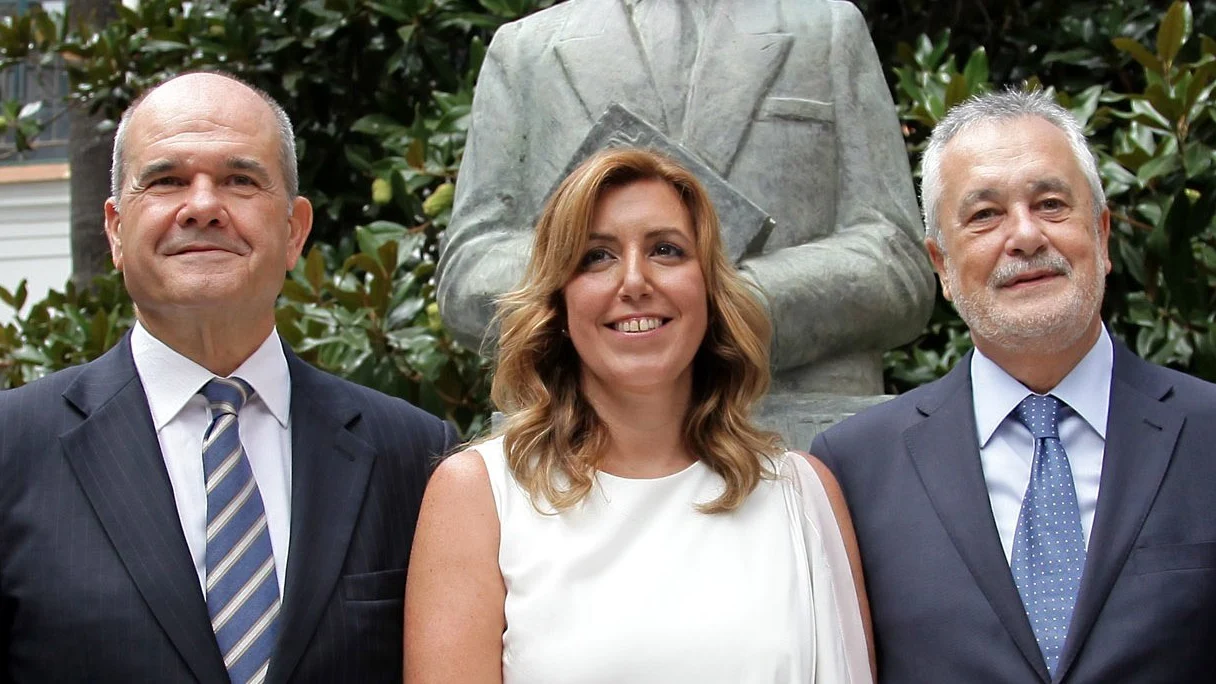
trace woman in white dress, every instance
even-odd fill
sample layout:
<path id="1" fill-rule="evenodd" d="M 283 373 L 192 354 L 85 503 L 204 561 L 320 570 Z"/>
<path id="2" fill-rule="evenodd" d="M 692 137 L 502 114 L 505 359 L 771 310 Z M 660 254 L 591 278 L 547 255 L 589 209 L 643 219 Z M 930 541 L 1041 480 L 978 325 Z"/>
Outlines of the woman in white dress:
<path id="1" fill-rule="evenodd" d="M 572 684 L 635 682 L 757 684 L 872 682 L 868 616 L 852 530 L 839 488 L 827 469 L 808 455 L 782 451 L 775 436 L 754 426 L 749 412 L 768 388 L 770 325 L 758 300 L 725 258 L 715 213 L 698 181 L 684 168 L 647 150 L 611 150 L 590 157 L 558 187 L 540 219 L 524 281 L 500 303 L 501 336 L 491 395 L 506 417 L 497 435 L 441 462 L 428 485 L 414 541 L 405 607 L 405 682 Z"/>

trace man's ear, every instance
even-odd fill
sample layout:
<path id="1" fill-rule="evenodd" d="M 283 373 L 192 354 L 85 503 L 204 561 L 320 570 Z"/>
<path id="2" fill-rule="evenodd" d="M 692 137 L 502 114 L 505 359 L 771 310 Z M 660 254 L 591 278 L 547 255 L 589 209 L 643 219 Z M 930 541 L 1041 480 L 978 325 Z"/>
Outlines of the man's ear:
<path id="1" fill-rule="evenodd" d="M 120 272 L 123 268 L 121 233 L 121 219 L 115 198 L 109 198 L 104 202 L 105 232 L 110 248 L 112 260 L 115 266 Z"/>
<path id="2" fill-rule="evenodd" d="M 305 243 L 310 233 L 313 220 L 313 209 L 311 203 L 306 198 L 298 196 L 292 200 L 292 213 L 288 220 L 289 226 L 289 232 L 286 255 L 286 271 L 293 270 L 302 252 Z"/>
<path id="3" fill-rule="evenodd" d="M 1099 248 L 1105 264 L 1105 272 L 1108 276 L 1112 269 L 1112 261 L 1109 254 L 1110 214 L 1109 208 L 1104 207 L 1100 215 L 1097 228 L 1098 232 L 1098 236 Z"/>
<path id="4" fill-rule="evenodd" d="M 943 295 L 947 301 L 952 301 L 952 294 L 949 289 L 948 280 L 946 276 L 945 264 L 946 254 L 935 238 L 925 238 L 924 243 L 935 271 L 941 284 Z"/>

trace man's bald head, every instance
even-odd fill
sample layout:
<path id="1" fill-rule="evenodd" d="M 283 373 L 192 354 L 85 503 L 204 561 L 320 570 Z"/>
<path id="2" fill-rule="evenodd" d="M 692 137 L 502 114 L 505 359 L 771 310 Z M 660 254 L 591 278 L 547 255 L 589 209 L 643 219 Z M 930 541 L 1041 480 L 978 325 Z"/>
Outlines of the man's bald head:
<path id="1" fill-rule="evenodd" d="M 151 108 L 188 106 L 191 101 L 210 101 L 227 102 L 234 106 L 244 105 L 246 100 L 254 106 L 264 106 L 269 116 L 276 122 L 280 139 L 279 149 L 280 165 L 289 207 L 299 192 L 298 172 L 293 127 L 284 109 L 267 93 L 232 75 L 221 72 L 191 72 L 173 77 L 155 86 L 139 96 L 123 114 L 118 125 L 113 150 L 111 174 L 111 197 L 120 209 L 123 187 L 127 177 L 127 139 L 132 122 L 145 107 Z"/>

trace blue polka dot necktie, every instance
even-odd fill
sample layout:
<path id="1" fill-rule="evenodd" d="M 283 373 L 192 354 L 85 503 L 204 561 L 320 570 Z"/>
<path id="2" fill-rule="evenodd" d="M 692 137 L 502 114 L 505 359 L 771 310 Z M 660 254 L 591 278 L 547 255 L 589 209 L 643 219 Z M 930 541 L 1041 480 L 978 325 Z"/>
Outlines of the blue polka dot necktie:
<path id="1" fill-rule="evenodd" d="M 203 455 L 207 499 L 206 598 L 212 624 L 231 682 L 244 684 L 264 681 L 277 636 L 280 596 L 264 506 L 246 454 L 240 441 L 237 414 L 253 393 L 251 386 L 239 378 L 213 378 L 200 391 L 209 402 L 212 420 L 204 436 Z"/>
<path id="2" fill-rule="evenodd" d="M 1031 431 L 1036 441 L 1030 480 L 1019 515 L 1011 559 L 1012 574 L 1048 669 L 1053 676 L 1064 644 L 1079 588 L 1086 555 L 1075 487 L 1069 462 L 1057 432 L 1063 403 L 1055 397 L 1032 394 L 1024 399 L 1012 414 Z"/>

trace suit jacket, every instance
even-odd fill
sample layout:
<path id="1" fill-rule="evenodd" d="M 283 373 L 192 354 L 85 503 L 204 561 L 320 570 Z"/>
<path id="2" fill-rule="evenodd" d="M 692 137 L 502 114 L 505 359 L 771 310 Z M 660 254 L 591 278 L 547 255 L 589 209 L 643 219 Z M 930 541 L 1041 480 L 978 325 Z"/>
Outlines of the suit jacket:
<path id="1" fill-rule="evenodd" d="M 817 437 L 811 450 L 834 471 L 845 493 L 856 528 L 872 610 L 881 682 L 1066 682 L 1074 684 L 1207 682 L 1216 670 L 1216 462 L 1216 386 L 1145 362 L 1116 342 L 1105 450 L 1096 511 L 1078 598 L 1054 681 L 1048 674 L 1000 543 L 980 464 L 972 397 L 969 354 L 945 377 L 851 418 Z"/>
<path id="2" fill-rule="evenodd" d="M 99 359 L 0 394 L 0 682 L 228 682 L 182 528 L 147 402 L 126 338 Z M 278 645 L 271 661 L 268 682 L 401 682 L 404 583 L 413 531 L 431 460 L 452 445 L 454 434 L 448 425 L 406 403 L 318 371 L 287 351 L 291 382 L 292 476 L 291 530 Z"/>
<path id="3" fill-rule="evenodd" d="M 438 270 L 438 299 L 446 324 L 461 341 L 476 349 L 492 317 L 494 297 L 516 286 L 523 276 L 534 225 L 546 198 L 591 127 L 612 102 L 619 103 L 676 139 L 777 221 L 761 254 L 742 260 L 742 270 L 767 292 L 774 326 L 775 389 L 873 394 L 882 392 L 880 352 L 917 336 L 931 311 L 934 290 L 904 144 L 886 83 L 862 16 L 851 3 L 831 0 L 719 0 L 704 30 L 688 83 L 682 124 L 674 131 L 653 73 L 669 71 L 673 65 L 648 63 L 625 0 L 571 0 L 499 28 L 481 69 L 473 104 L 472 122 Z"/>

